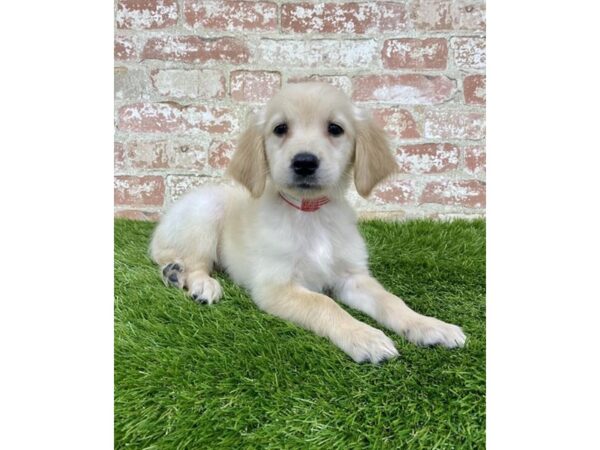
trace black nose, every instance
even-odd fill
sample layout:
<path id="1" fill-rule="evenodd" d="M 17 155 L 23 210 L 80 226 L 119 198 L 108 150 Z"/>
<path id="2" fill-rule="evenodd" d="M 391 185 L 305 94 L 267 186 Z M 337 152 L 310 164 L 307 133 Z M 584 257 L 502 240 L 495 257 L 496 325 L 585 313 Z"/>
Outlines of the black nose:
<path id="1" fill-rule="evenodd" d="M 304 152 L 295 155 L 292 161 L 292 167 L 295 173 L 299 175 L 305 176 L 314 174 L 319 166 L 319 161 L 316 155 L 310 153 Z"/>

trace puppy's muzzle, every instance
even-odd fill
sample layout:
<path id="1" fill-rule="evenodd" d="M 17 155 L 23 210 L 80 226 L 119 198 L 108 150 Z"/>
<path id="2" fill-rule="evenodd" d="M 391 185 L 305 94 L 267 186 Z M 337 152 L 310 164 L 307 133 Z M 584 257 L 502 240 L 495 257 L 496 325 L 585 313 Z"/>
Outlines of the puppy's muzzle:
<path id="1" fill-rule="evenodd" d="M 305 176 L 313 175 L 319 167 L 319 160 L 316 155 L 306 152 L 296 154 L 292 160 L 291 167 L 296 175 Z"/>

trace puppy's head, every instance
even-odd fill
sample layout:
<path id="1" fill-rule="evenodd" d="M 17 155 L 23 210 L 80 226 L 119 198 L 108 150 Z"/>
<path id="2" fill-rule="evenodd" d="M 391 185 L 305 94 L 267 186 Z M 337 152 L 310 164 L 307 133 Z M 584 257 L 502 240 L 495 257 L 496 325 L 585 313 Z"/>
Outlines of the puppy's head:
<path id="1" fill-rule="evenodd" d="M 228 168 L 228 174 L 248 188 L 253 196 L 258 197 L 262 194 L 268 176 L 280 191 L 288 192 L 305 198 L 326 195 L 343 190 L 354 165 L 354 180 L 358 193 L 366 198 L 376 184 L 395 171 L 396 163 L 390 152 L 384 132 L 376 125 L 365 111 L 353 106 L 345 95 L 330 85 L 319 83 L 300 83 L 288 85 L 272 98 L 264 110 L 252 119 L 251 123 L 241 136 L 238 147 Z"/>

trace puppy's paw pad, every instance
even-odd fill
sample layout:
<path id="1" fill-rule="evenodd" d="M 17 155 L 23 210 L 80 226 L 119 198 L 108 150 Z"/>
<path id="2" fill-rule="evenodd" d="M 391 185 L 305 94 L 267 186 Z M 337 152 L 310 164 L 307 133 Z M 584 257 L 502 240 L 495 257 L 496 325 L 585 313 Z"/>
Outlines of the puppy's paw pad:
<path id="1" fill-rule="evenodd" d="M 162 275 L 163 281 L 167 286 L 173 286 L 179 288 L 183 288 L 184 283 L 183 274 L 183 268 L 180 264 L 176 263 L 169 263 L 163 267 L 162 271 Z"/>
<path id="2" fill-rule="evenodd" d="M 343 348 L 355 362 L 366 362 L 377 363 L 397 357 L 399 354 L 392 340 L 385 335 L 382 331 L 369 326 L 365 324 L 365 326 L 351 332 L 346 339 L 346 343 Z"/>
<path id="3" fill-rule="evenodd" d="M 405 331 L 405 335 L 409 341 L 422 346 L 429 346 L 438 345 L 450 348 L 459 347 L 463 347 L 466 341 L 466 337 L 461 328 L 455 325 L 449 324 L 434 318 L 424 318 L 426 319 L 413 324 Z"/>
<path id="4" fill-rule="evenodd" d="M 195 301 L 201 304 L 209 305 L 217 302 L 222 296 L 222 290 L 218 281 L 209 277 L 208 277 L 194 281 L 189 289 L 190 296 Z"/>

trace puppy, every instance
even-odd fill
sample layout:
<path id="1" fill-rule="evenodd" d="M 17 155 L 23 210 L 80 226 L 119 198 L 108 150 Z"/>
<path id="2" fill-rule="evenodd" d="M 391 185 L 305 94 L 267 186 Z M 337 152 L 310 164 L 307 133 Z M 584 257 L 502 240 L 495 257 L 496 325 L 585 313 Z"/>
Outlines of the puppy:
<path id="1" fill-rule="evenodd" d="M 204 304 L 212 304 L 220 299 L 222 292 L 219 282 L 210 276 L 215 264 L 224 269 L 234 281 L 246 288 L 260 309 L 328 338 L 356 362 L 367 361 L 375 363 L 399 355 L 393 342 L 381 331 L 354 318 L 323 292 L 328 292 L 339 301 L 370 316 L 387 328 L 420 345 L 464 346 L 465 336 L 459 327 L 414 312 L 400 298 L 388 292 L 369 273 L 366 246 L 357 228 L 357 217 L 343 195 L 353 180 L 360 196 L 367 197 L 375 185 L 396 170 L 396 163 L 388 147 L 385 134 L 364 111 L 352 105 L 346 96 L 331 86 L 318 83 L 302 83 L 285 86 L 253 120 L 242 135 L 227 172 L 240 186 L 206 186 L 184 196 L 170 208 L 155 230 L 151 244 L 151 257 L 160 266 L 165 283 L 186 290 L 193 299 Z"/>

